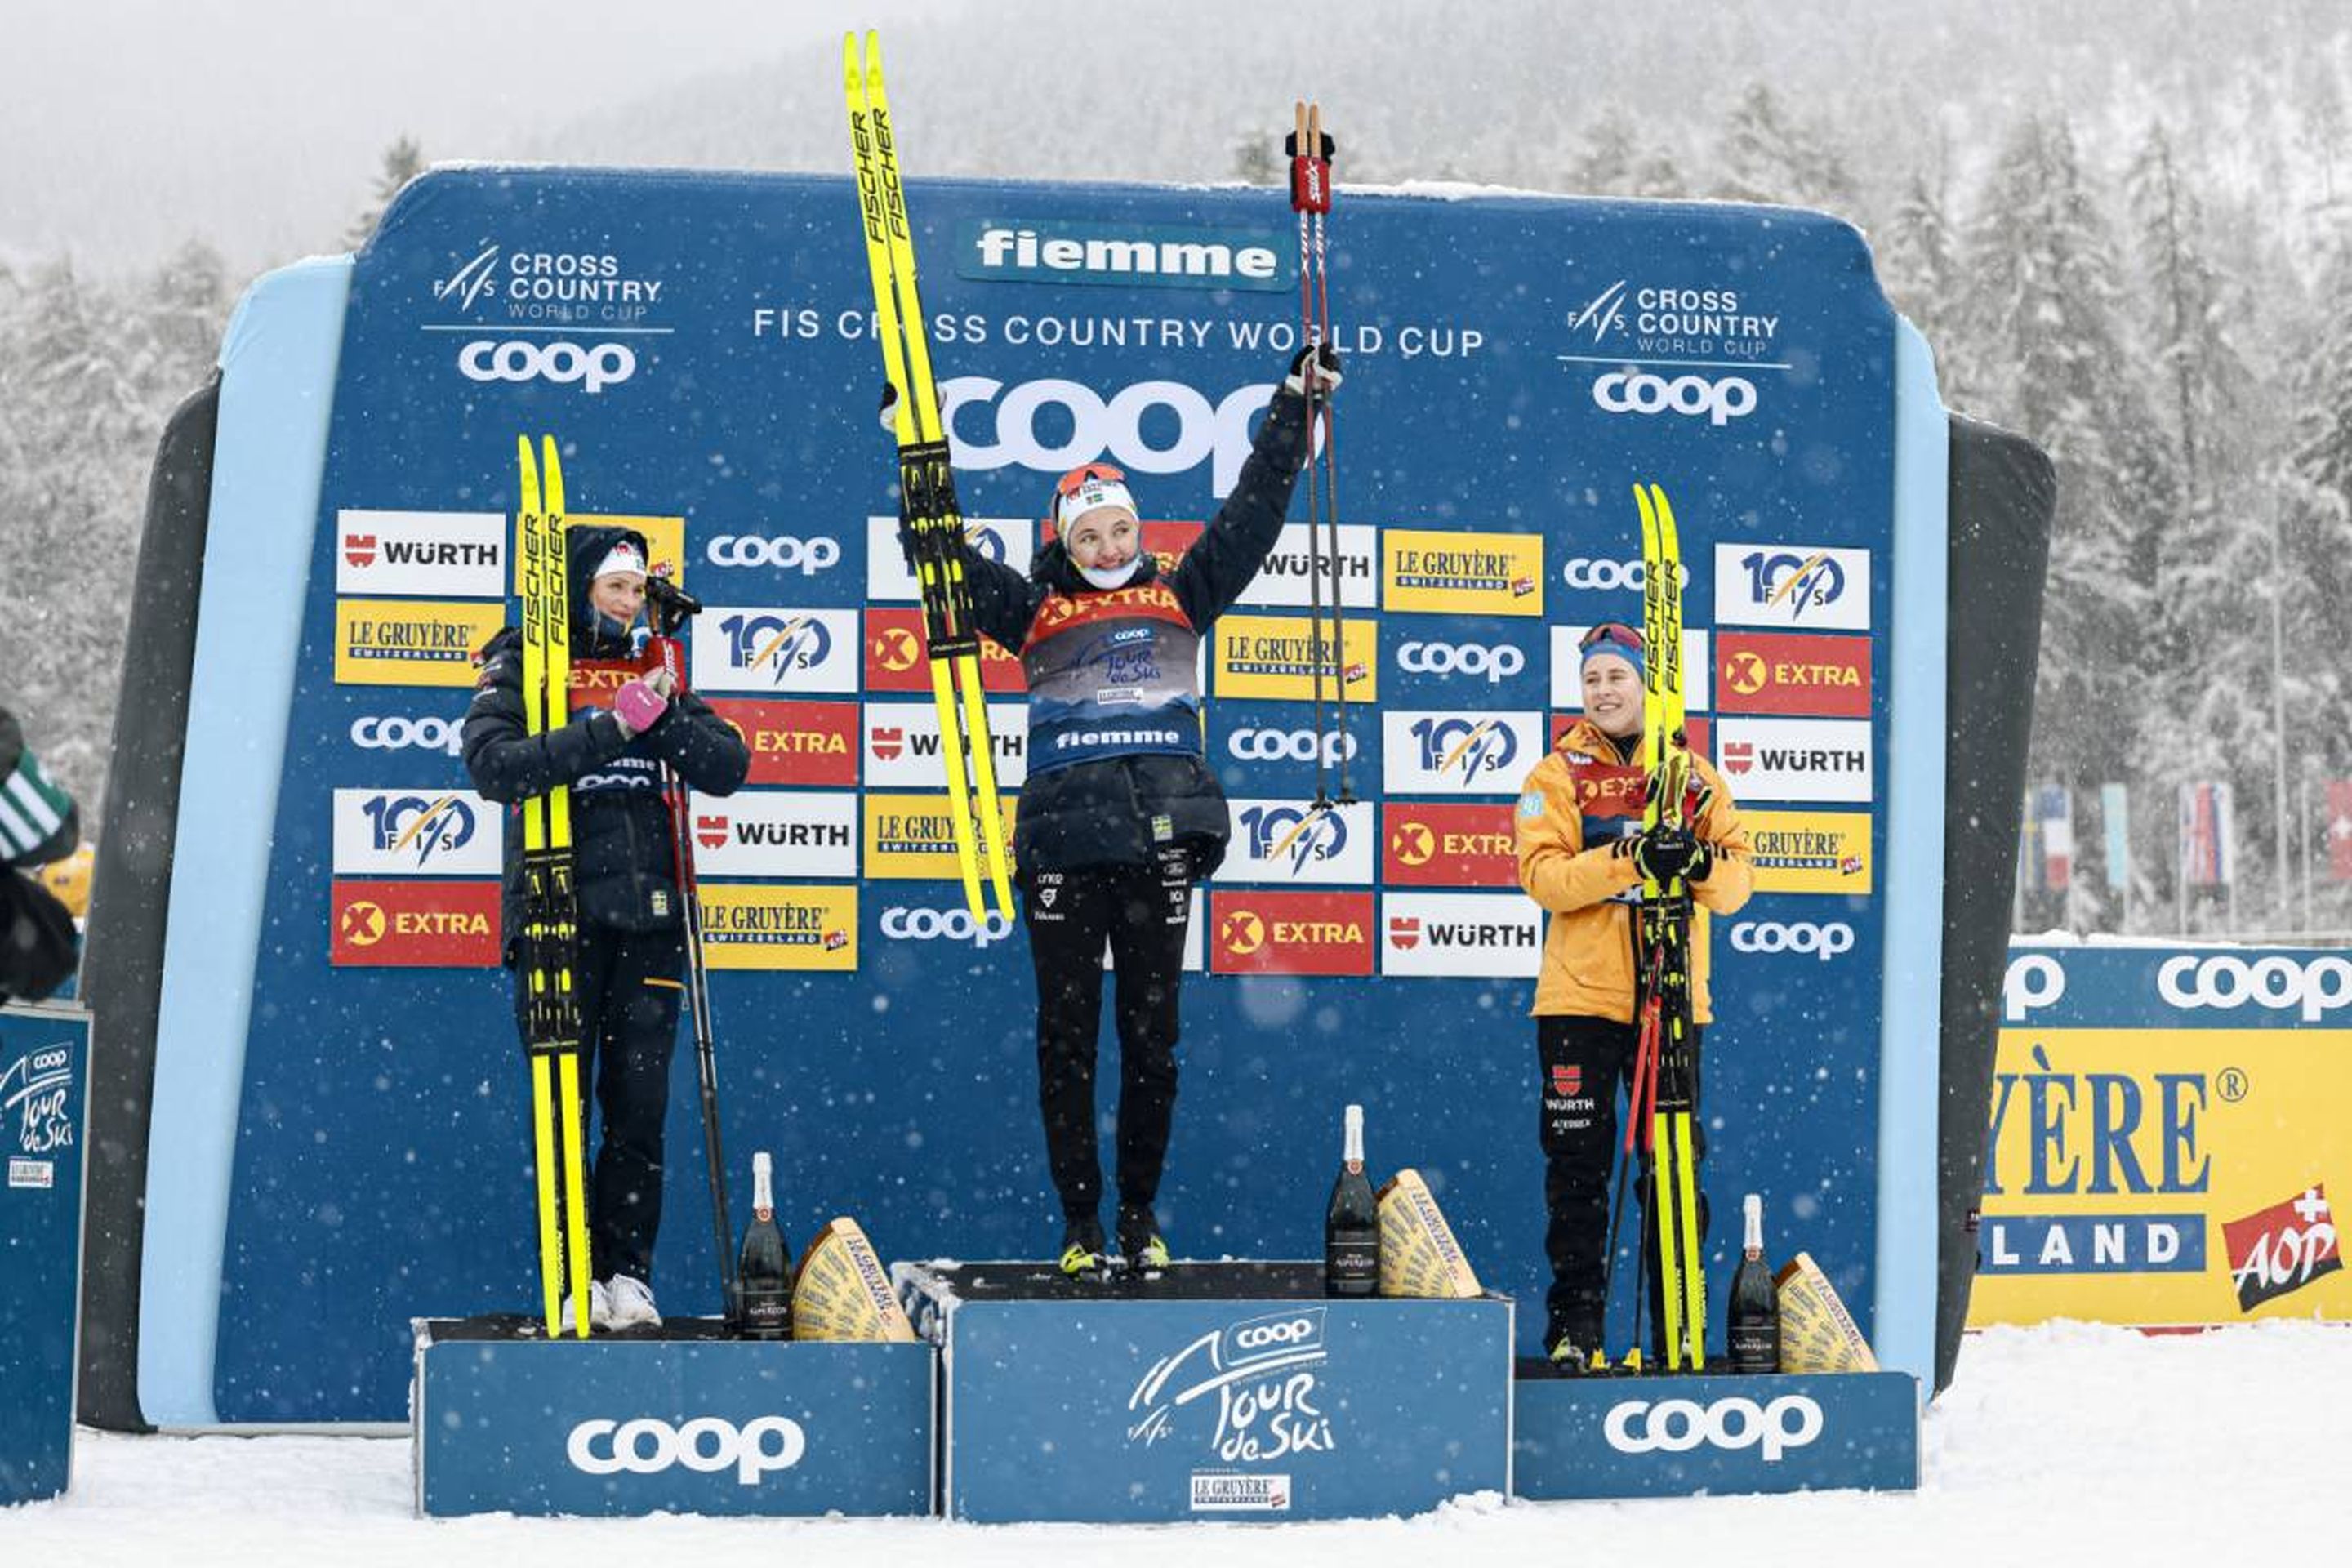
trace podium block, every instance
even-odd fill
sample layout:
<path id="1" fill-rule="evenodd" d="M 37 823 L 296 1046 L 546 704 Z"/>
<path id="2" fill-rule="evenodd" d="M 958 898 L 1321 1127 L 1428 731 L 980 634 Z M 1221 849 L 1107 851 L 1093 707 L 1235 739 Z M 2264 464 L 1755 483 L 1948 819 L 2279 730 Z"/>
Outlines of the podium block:
<path id="1" fill-rule="evenodd" d="M 1509 1489 L 1512 1304 L 1507 1299 L 1339 1300 L 1323 1298 L 1318 1263 L 1176 1263 L 1155 1281 L 1072 1282 L 1036 1263 L 897 1265 L 893 1273 L 919 1331 L 941 1347 L 945 1389 L 943 1497 L 949 1517 L 979 1521 L 1143 1521 L 1360 1518 L 1423 1512 L 1460 1493 Z"/>
<path id="2" fill-rule="evenodd" d="M 531 1320 L 503 1318 L 418 1321 L 412 1407 L 416 1509 L 427 1516 L 505 1511 L 529 1515 L 760 1514 L 926 1515 L 933 1511 L 936 1352 L 928 1343 L 765 1343 L 724 1340 L 717 1320 L 672 1320 L 661 1331 L 549 1342 Z"/>
<path id="3" fill-rule="evenodd" d="M 5 1158 L 6 1182 L 0 1189 L 0 1507 L 60 1494 L 68 1485 L 75 1403 L 84 1177 L 83 1141 L 89 1018 L 79 1007 L 27 1005 L 0 1009 L 0 1158 Z"/>
<path id="4" fill-rule="evenodd" d="M 1531 1363 L 1515 1385 L 1515 1495 L 1532 1500 L 1600 1499 L 1837 1489 L 1910 1490 L 1918 1483 L 1918 1386 L 1916 1378 L 1897 1373 L 1744 1377 L 1726 1375 L 1564 1378 L 1536 1374 L 1543 1363 Z"/>

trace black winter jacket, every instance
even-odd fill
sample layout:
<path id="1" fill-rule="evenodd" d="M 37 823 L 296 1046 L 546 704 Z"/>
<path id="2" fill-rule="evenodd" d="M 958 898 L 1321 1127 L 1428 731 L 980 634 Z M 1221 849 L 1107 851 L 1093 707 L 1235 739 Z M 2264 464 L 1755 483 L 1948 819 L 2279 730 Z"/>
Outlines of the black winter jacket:
<path id="1" fill-rule="evenodd" d="M 523 647 L 520 630 L 509 626 L 488 643 L 461 736 L 462 755 L 476 788 L 488 799 L 509 805 L 569 784 L 576 892 L 581 918 L 627 931 L 673 928 L 680 919 L 669 818 L 660 789 L 659 763 L 667 763 L 695 789 L 716 796 L 734 793 L 747 775 L 751 755 L 740 736 L 691 692 L 676 694 L 660 721 L 631 740 L 610 712 L 598 709 L 537 737 L 526 731 L 522 700 Z M 633 530 L 583 526 L 567 531 L 567 577 L 572 610 L 571 656 L 575 660 L 630 658 L 626 639 L 602 630 L 588 596 L 589 574 L 621 538 L 646 544 Z M 517 812 L 506 834 L 504 910 L 509 957 L 522 923 L 520 861 L 523 837 Z"/>
<path id="2" fill-rule="evenodd" d="M 1022 789 L 1015 827 L 1014 856 L 1024 873 L 1150 862 L 1158 841 L 1184 841 L 1193 851 L 1196 878 L 1205 878 L 1221 862 L 1232 829 L 1224 793 L 1201 754 L 1123 755 L 1031 775 Z M 1234 488 L 1212 522 L 1165 579 L 1194 628 L 1203 633 L 1244 592 L 1277 541 L 1297 478 L 1308 455 L 1303 397 L 1278 387 Z M 1096 594 L 1057 541 L 1039 550 L 1027 577 L 966 547 L 964 563 L 978 627 L 1009 650 L 1020 653 L 1041 607 L 1050 596 Z M 1157 563 L 1148 553 L 1129 587 L 1154 580 Z M 1154 833 L 1154 818 L 1168 817 L 1166 834 Z"/>

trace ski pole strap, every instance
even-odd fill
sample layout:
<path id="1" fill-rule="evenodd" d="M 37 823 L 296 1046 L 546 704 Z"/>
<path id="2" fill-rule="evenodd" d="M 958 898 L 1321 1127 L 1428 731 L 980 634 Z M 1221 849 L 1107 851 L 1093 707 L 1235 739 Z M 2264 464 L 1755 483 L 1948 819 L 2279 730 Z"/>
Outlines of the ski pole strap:
<path id="1" fill-rule="evenodd" d="M 1319 104 L 1311 110 L 1305 103 L 1295 105 L 1295 129 L 1284 142 L 1291 160 L 1291 196 L 1294 208 L 1303 213 L 1328 213 L 1330 204 L 1329 165 L 1337 146 L 1330 137 L 1320 130 Z"/>

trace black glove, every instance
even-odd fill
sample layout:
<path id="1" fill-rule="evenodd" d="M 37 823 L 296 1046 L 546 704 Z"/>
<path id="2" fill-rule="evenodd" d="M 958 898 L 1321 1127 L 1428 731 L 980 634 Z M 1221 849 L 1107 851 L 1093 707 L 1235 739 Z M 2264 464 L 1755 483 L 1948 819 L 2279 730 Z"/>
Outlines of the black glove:
<path id="1" fill-rule="evenodd" d="M 1696 823 L 1706 816 L 1717 798 L 1715 790 L 1697 776 L 1695 771 L 1686 776 L 1695 788 L 1685 788 L 1686 808 L 1685 815 L 1686 820 Z M 1645 776 L 1642 802 L 1646 808 L 1656 797 L 1659 788 L 1659 774 L 1655 769 Z"/>
<path id="2" fill-rule="evenodd" d="M 896 437 L 896 408 L 898 398 L 898 392 L 895 385 L 886 381 L 881 390 L 877 417 L 879 425 L 886 434 Z"/>
<path id="3" fill-rule="evenodd" d="M 1644 878 L 1663 883 L 1678 878 L 1687 882 L 1704 881 L 1712 871 L 1713 851 L 1686 829 L 1662 826 L 1645 830 L 1637 840 L 1634 854 L 1636 867 Z"/>
<path id="4" fill-rule="evenodd" d="M 1343 374 L 1340 358 L 1337 351 L 1327 344 L 1302 349 L 1293 357 L 1284 384 L 1289 391 L 1305 396 L 1307 391 L 1306 370 L 1311 356 L 1315 363 L 1314 381 L 1317 395 L 1327 397 L 1341 384 Z"/>

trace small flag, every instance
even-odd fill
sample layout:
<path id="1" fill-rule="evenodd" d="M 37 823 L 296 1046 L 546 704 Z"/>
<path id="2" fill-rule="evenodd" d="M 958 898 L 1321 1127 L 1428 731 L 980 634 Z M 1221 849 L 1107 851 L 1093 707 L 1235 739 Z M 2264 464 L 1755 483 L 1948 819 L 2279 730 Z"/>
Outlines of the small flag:
<path id="1" fill-rule="evenodd" d="M 2352 880 L 2352 778 L 2327 781 L 2326 791 L 2327 817 L 2326 840 L 2330 878 L 2338 881 Z"/>
<path id="2" fill-rule="evenodd" d="M 2189 887 L 2224 887 L 2234 878 L 2231 786 L 2225 783 L 2200 783 L 2180 784 L 2179 819 L 2182 875 Z"/>
<path id="3" fill-rule="evenodd" d="M 2038 826 L 2039 855 L 2035 868 L 2038 888 L 2046 892 L 2063 892 L 2070 884 L 2074 849 L 2070 794 L 2064 785 L 2050 784 L 2034 791 L 2031 816 Z"/>

